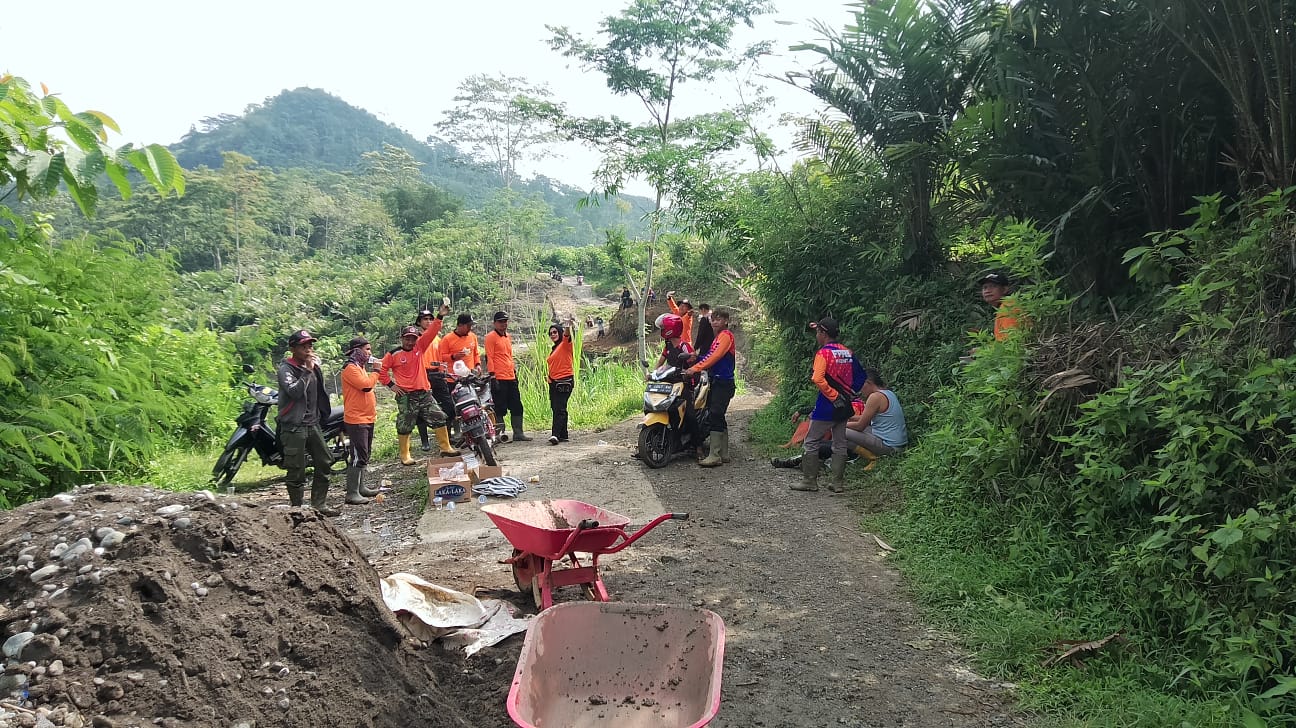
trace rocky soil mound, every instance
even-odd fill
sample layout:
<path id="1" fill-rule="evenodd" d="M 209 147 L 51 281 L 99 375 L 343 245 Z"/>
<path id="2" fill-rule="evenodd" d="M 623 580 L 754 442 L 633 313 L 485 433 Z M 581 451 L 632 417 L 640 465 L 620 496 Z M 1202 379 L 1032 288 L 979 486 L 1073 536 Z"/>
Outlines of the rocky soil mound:
<path id="1" fill-rule="evenodd" d="M 456 693 L 459 669 L 451 657 L 413 642 L 381 600 L 378 575 L 355 545 L 331 523 L 311 512 L 217 498 L 206 492 L 180 494 L 148 489 L 98 486 L 78 490 L 0 514 L 0 623 L 5 669 L 0 679 L 0 726 L 402 726 L 473 726 L 445 697 Z"/>

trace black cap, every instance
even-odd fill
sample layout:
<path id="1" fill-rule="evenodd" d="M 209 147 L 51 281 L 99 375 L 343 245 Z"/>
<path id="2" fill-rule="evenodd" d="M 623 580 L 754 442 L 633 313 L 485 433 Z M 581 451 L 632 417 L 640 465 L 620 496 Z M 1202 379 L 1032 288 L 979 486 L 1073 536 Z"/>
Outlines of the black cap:
<path id="1" fill-rule="evenodd" d="M 369 340 L 363 337 L 357 336 L 348 342 L 348 344 L 344 347 L 343 352 L 345 354 L 349 354 L 357 349 L 370 344 Z"/>
<path id="2" fill-rule="evenodd" d="M 829 336 L 835 339 L 839 334 L 839 324 L 834 318 L 826 317 L 816 322 L 812 323 L 808 326 L 814 330 L 821 330 Z"/>
<path id="3" fill-rule="evenodd" d="M 400 334 L 401 338 L 408 336 L 413 336 L 418 337 L 422 333 L 418 327 L 414 326 L 407 326 L 402 329 Z"/>
<path id="4" fill-rule="evenodd" d="M 470 314 L 466 313 L 458 314 L 456 325 L 470 325 L 474 323 L 474 320 Z"/>
<path id="5" fill-rule="evenodd" d="M 503 311 L 497 311 L 493 317 L 493 322 L 505 321 L 509 321 L 509 316 L 507 312 Z"/>
<path id="6" fill-rule="evenodd" d="M 288 346 L 293 347 L 308 342 L 313 342 L 317 340 L 308 330 L 303 329 L 293 332 L 288 338 Z"/>
<path id="7" fill-rule="evenodd" d="M 1011 280 L 1009 276 L 1001 272 L 990 272 L 981 277 L 977 282 L 978 286 L 987 283 L 992 283 L 1003 286 L 1011 286 Z"/>

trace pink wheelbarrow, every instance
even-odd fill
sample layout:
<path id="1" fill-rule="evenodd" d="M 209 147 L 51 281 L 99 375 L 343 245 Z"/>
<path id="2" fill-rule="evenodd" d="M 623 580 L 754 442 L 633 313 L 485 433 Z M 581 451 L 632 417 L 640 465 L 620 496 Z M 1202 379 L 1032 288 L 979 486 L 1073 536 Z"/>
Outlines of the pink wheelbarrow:
<path id="1" fill-rule="evenodd" d="M 648 604 L 576 602 L 557 605 L 540 613 L 527 633 L 507 701 L 507 709 L 514 723 L 525 728 L 578 728 L 598 726 L 625 728 L 696 728 L 707 725 L 717 715 L 720 703 L 725 631 L 721 617 L 707 610 Z"/>
<path id="2" fill-rule="evenodd" d="M 625 530 L 631 521 L 626 517 L 577 500 L 540 500 L 508 502 L 481 507 L 514 548 L 512 556 L 503 562 L 512 565 L 516 587 L 524 593 L 531 592 L 538 608 L 545 611 L 553 605 L 553 590 L 561 586 L 581 585 L 588 599 L 603 602 L 609 601 L 609 594 L 599 573 L 598 562 L 600 556 L 622 550 L 666 520 L 686 520 L 689 514 L 669 513 L 659 516 L 632 534 Z M 577 552 L 591 554 L 590 564 L 582 564 Z M 553 568 L 567 558 L 572 565 L 566 568 Z"/>

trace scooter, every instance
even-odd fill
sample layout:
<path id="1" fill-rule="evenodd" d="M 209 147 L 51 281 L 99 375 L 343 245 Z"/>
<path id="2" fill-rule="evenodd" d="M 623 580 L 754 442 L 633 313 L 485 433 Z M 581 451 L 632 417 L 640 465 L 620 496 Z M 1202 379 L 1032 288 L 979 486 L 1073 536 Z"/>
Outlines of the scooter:
<path id="1" fill-rule="evenodd" d="M 498 436 L 493 410 L 493 399 L 490 394 L 489 375 L 481 378 L 471 374 L 458 374 L 451 395 L 455 405 L 457 427 L 456 448 L 473 450 L 481 463 L 490 466 L 498 465 L 493 449 Z"/>
<path id="2" fill-rule="evenodd" d="M 250 382 L 243 382 L 252 400 L 244 403 L 242 413 L 237 417 L 235 430 L 211 472 L 216 487 L 224 487 L 233 480 L 250 453 L 254 450 L 260 457 L 263 465 L 283 466 L 282 446 L 273 428 L 267 420 L 269 408 L 278 404 L 279 392 L 271 387 Z M 334 463 L 341 463 L 344 470 L 349 460 L 348 455 L 349 442 L 343 426 L 343 408 L 335 405 L 321 428 Z M 255 372 L 251 366 L 245 365 L 243 370 L 249 374 Z M 331 467 L 333 462 L 324 466 Z"/>
<path id="3" fill-rule="evenodd" d="M 658 368 L 648 375 L 644 393 L 644 420 L 640 427 L 637 458 L 653 469 L 665 467 L 676 454 L 700 447 L 708 434 L 705 413 L 710 381 L 708 372 L 701 372 L 697 386 L 690 393 L 687 388 L 683 369 L 667 365 Z"/>

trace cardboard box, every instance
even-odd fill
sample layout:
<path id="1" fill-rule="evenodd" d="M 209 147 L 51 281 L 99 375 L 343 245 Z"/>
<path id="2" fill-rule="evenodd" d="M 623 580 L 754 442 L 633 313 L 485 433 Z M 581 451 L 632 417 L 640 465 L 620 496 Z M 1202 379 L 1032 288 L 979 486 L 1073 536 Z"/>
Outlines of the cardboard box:
<path id="1" fill-rule="evenodd" d="M 470 470 L 465 469 L 465 475 L 460 478 L 446 479 L 441 477 L 440 470 L 453 467 L 457 464 L 465 464 L 462 457 L 442 457 L 438 458 L 430 458 L 427 463 L 429 491 L 429 502 L 438 495 L 438 489 L 444 501 L 467 502 L 472 498 L 471 489 Z M 446 492 L 453 489 L 455 493 Z M 457 488 L 462 488 L 461 493 Z"/>
<path id="2" fill-rule="evenodd" d="M 494 477 L 499 477 L 504 475 L 504 469 L 500 466 L 493 466 L 481 465 L 476 468 L 470 469 L 468 472 L 471 484 L 474 485 L 484 480 Z"/>

